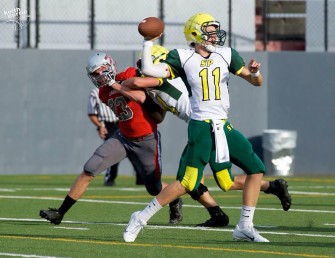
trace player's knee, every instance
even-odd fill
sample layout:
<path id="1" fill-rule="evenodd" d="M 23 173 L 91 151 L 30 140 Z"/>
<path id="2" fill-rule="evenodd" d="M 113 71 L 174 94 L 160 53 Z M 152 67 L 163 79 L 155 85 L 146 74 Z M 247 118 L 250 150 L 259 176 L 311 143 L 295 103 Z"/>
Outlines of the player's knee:
<path id="1" fill-rule="evenodd" d="M 196 201 L 200 199 L 201 195 L 202 195 L 209 190 L 208 189 L 204 184 L 200 183 L 197 189 L 190 192 L 189 193 L 189 194 L 193 200 L 197 200 Z"/>
<path id="2" fill-rule="evenodd" d="M 85 172 L 90 174 L 92 175 L 96 175 L 100 172 L 103 171 L 102 166 L 104 162 L 104 156 L 103 156 L 99 154 L 98 155 L 98 151 L 95 151 L 95 152 L 91 157 L 85 164 L 83 169 L 84 169 Z M 96 172 L 99 171 L 98 173 Z"/>
<path id="3" fill-rule="evenodd" d="M 219 171 L 215 173 L 216 180 L 220 188 L 225 192 L 229 190 L 233 184 L 233 182 L 229 172 L 228 169 L 224 169 L 224 170 Z"/>
<path id="4" fill-rule="evenodd" d="M 88 171 L 84 170 L 82 174 L 84 176 L 86 176 L 94 178 L 95 176 L 93 172 Z"/>
<path id="5" fill-rule="evenodd" d="M 266 173 L 264 168 L 263 170 L 251 171 L 246 171 L 246 174 L 249 175 L 257 175 L 257 174 L 261 175 L 265 175 Z"/>
<path id="6" fill-rule="evenodd" d="M 158 195 L 160 193 L 162 189 L 162 185 L 160 184 L 156 184 L 152 185 L 146 185 L 147 192 L 151 195 L 154 196 Z"/>

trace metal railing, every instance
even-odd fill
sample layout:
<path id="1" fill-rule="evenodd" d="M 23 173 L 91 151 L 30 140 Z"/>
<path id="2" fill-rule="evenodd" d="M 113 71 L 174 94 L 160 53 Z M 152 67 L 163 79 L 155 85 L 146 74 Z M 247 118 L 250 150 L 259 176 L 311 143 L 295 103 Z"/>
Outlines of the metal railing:
<path id="1" fill-rule="evenodd" d="M 69 1 L 61 0 L 57 1 L 37 0 L 3 0 L 0 6 L 2 15 L 0 25 L 1 34 L 0 43 L 0 48 L 53 48 L 92 49 L 102 48 L 123 49 L 133 49 L 139 46 L 141 40 L 136 33 L 138 22 L 143 18 L 148 16 L 147 5 L 145 1 L 141 5 L 139 0 L 128 1 L 119 9 L 113 6 L 121 6 L 121 2 L 117 0 L 75 0 Z M 282 1 L 264 0 L 246 1 L 255 8 L 255 12 L 241 13 L 241 9 L 247 12 L 246 8 L 238 8 L 247 2 L 240 0 L 211 0 L 219 5 L 213 7 L 213 12 L 218 12 L 220 16 L 225 17 L 224 27 L 227 32 L 227 45 L 234 47 L 241 41 L 248 45 L 254 46 L 254 50 L 265 51 L 271 51 L 269 44 L 273 41 L 285 43 L 295 40 L 306 46 L 303 50 L 314 49 L 321 51 L 335 51 L 335 22 L 329 18 L 335 15 L 335 0 L 286 0 Z M 150 1 L 155 13 L 150 15 L 159 17 L 165 22 L 167 30 L 173 31 L 164 35 L 160 40 L 159 44 L 169 44 L 169 39 L 174 38 L 173 44 L 185 44 L 183 37 L 175 36 L 177 29 L 180 35 L 184 24 L 185 20 L 175 21 L 171 12 L 177 3 L 186 8 L 189 2 L 185 0 L 171 0 L 167 1 L 161 0 L 145 0 Z M 236 30 L 241 18 L 253 15 L 255 33 L 245 36 Z M 274 33 L 285 29 L 290 30 L 295 26 L 295 20 L 300 22 L 295 34 L 291 32 L 279 34 Z M 300 6 L 299 12 L 288 12 L 284 9 L 290 5 L 294 7 L 293 2 Z M 104 13 L 105 8 L 112 10 L 110 17 Z M 308 5 L 313 5 L 313 10 L 311 11 Z M 260 23 L 255 22 L 260 15 Z M 312 27 L 319 27 L 318 32 Z M 259 42 L 260 47 L 256 46 L 255 42 Z M 317 14 L 312 20 L 313 12 Z M 286 12 L 278 12 L 282 9 Z"/>

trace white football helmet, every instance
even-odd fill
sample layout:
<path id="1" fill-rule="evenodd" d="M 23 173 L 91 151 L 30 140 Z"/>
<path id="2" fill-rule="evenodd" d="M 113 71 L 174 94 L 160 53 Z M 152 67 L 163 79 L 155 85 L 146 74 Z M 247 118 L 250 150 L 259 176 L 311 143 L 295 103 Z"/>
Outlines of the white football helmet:
<path id="1" fill-rule="evenodd" d="M 103 52 L 98 52 L 100 53 L 95 53 L 89 57 L 87 63 L 86 68 L 87 74 L 90 79 L 97 88 L 99 88 L 102 86 L 106 85 L 110 85 L 109 82 L 115 81 L 115 77 L 117 72 L 116 65 L 116 64 L 110 56 Z M 100 76 L 94 75 L 93 75 L 96 70 L 102 67 L 103 66 L 107 69 L 105 70 L 104 70 Z"/>
<path id="2" fill-rule="evenodd" d="M 209 51 L 212 52 L 216 50 L 216 46 L 223 46 L 226 38 L 226 32 L 220 29 L 220 22 L 215 20 L 211 15 L 203 13 L 198 13 L 189 18 L 185 24 L 184 29 L 184 34 L 188 44 L 190 47 L 194 47 L 196 42 L 202 45 Z M 212 33 L 208 33 L 206 30 L 206 26 L 216 26 L 216 31 Z M 216 40 L 214 41 L 210 40 L 211 44 L 207 44 L 206 41 L 209 40 L 211 35 L 216 34 Z"/>

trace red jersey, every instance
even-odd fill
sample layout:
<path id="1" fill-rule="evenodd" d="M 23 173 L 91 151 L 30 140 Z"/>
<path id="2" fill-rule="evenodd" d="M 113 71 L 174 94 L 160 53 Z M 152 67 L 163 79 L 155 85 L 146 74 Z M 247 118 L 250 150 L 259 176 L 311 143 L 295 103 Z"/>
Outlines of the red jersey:
<path id="1" fill-rule="evenodd" d="M 99 96 L 103 103 L 104 103 L 110 107 L 119 119 L 119 128 L 121 133 L 128 138 L 132 139 L 133 138 L 143 137 L 153 132 L 157 129 L 157 125 L 153 119 L 150 115 L 142 105 L 125 97 L 108 86 L 104 86 L 99 89 Z M 129 78 L 136 77 L 137 75 L 136 73 L 137 69 L 133 67 L 130 67 L 122 72 L 116 75 L 116 81 L 121 82 Z"/>

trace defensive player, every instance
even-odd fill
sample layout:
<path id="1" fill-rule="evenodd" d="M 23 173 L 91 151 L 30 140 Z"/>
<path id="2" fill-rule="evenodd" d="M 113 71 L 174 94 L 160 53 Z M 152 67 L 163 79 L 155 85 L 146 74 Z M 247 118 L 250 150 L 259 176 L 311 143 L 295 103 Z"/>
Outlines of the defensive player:
<path id="1" fill-rule="evenodd" d="M 89 58 L 86 69 L 89 77 L 96 86 L 100 89 L 99 96 L 102 101 L 112 109 L 119 119 L 119 130 L 99 147 L 96 150 L 90 159 L 85 163 L 83 172 L 78 176 L 64 200 L 62 204 L 58 209 L 52 208 L 45 210 L 40 210 L 40 216 L 48 220 L 55 225 L 60 224 L 65 214 L 72 206 L 82 196 L 93 179 L 108 167 L 112 166 L 127 157 L 141 175 L 148 193 L 154 196 L 158 194 L 166 184 L 163 185 L 161 181 L 161 158 L 160 135 L 157 129 L 157 124 L 163 120 L 165 112 L 154 103 L 150 97 L 147 98 L 144 91 L 130 91 L 116 90 L 110 87 L 112 84 L 116 88 L 121 85 L 115 82 L 115 79 L 120 81 L 135 75 L 130 71 L 126 71 L 116 76 L 116 70 L 113 59 L 104 53 L 96 53 Z M 177 198 L 171 202 L 175 209 L 170 211 L 175 219 L 181 221 L 182 217 L 181 211 L 181 199 Z"/>
<path id="2" fill-rule="evenodd" d="M 226 178 L 229 177 L 229 158 L 232 160 L 238 157 L 243 161 L 243 168 L 247 175 L 244 185 L 240 220 L 233 233 L 233 238 L 237 240 L 260 242 L 269 242 L 269 240 L 261 236 L 253 227 L 253 218 L 259 195 L 263 175 L 265 168 L 260 159 L 255 155 L 249 142 L 244 136 L 233 128 L 228 121 L 229 99 L 227 84 L 231 73 L 241 77 L 254 86 L 262 86 L 262 76 L 260 72 L 260 65 L 256 60 L 252 59 L 247 67 L 237 51 L 229 47 L 223 47 L 226 34 L 220 27 L 220 23 L 214 19 L 211 15 L 200 13 L 193 16 L 185 23 L 184 32 L 187 42 L 192 49 L 177 49 L 170 51 L 165 62 L 154 66 L 151 59 L 151 49 L 153 45 L 153 40 L 145 40 L 143 46 L 142 69 L 144 75 L 161 78 L 174 78 L 181 77 L 189 92 L 191 107 L 191 119 L 188 126 L 188 143 L 182 155 L 177 176 L 177 181 L 167 186 L 144 210 L 133 213 L 123 235 L 125 242 L 133 242 L 140 231 L 150 218 L 173 199 L 188 192 L 196 192 L 203 177 L 203 170 L 208 162 L 211 166 L 215 180 L 221 189 L 229 188 Z M 231 143 L 227 149 L 227 142 Z"/>

